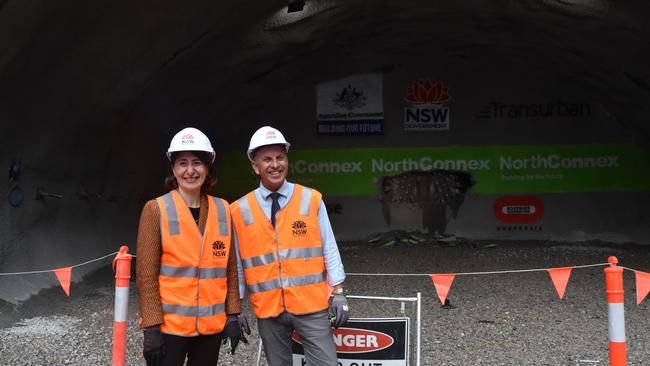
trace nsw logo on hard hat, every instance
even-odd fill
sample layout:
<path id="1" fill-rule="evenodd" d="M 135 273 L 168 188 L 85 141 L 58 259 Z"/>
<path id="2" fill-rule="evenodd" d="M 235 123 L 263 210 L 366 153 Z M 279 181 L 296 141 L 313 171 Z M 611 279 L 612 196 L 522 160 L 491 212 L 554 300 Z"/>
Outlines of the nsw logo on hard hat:
<path id="1" fill-rule="evenodd" d="M 341 327 L 337 329 L 332 329 L 332 331 L 337 353 L 365 353 L 378 351 L 389 347 L 394 344 L 394 339 L 390 335 L 376 331 L 364 329 L 350 328 Z M 294 331 L 291 338 L 298 343 L 302 343 L 299 335 Z"/>
<path id="2" fill-rule="evenodd" d="M 190 145 L 194 143 L 194 136 L 191 134 L 187 134 L 181 137 L 181 144 L 184 145 Z"/>
<path id="3" fill-rule="evenodd" d="M 292 227 L 292 232 L 293 236 L 305 236 L 307 233 L 307 225 L 304 221 L 300 220 L 297 220 L 293 222 Z"/>
<path id="4" fill-rule="evenodd" d="M 270 139 L 275 139 L 277 138 L 276 133 L 272 130 L 270 130 L 265 133 L 265 137 L 267 140 Z"/>

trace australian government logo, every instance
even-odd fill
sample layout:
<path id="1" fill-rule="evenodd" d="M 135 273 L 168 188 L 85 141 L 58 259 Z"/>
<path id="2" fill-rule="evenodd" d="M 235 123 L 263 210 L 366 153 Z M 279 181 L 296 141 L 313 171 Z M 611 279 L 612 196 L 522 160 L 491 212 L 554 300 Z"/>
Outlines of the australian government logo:
<path id="1" fill-rule="evenodd" d="M 383 103 L 382 80 L 381 75 L 368 74 L 364 75 L 353 75 L 343 79 L 324 82 L 316 86 L 318 133 L 322 135 L 370 135 L 383 133 Z"/>
<path id="2" fill-rule="evenodd" d="M 218 241 L 214 241 L 212 245 L 213 257 L 225 257 L 226 255 L 226 248 L 225 244 L 221 241 L 216 240 Z"/>
<path id="3" fill-rule="evenodd" d="M 305 236 L 307 233 L 307 225 L 304 221 L 300 220 L 297 220 L 293 222 L 292 227 L 292 232 L 293 236 Z"/>
<path id="4" fill-rule="evenodd" d="M 343 89 L 339 94 L 338 92 L 333 100 L 334 104 L 349 111 L 363 107 L 366 103 L 366 98 L 363 94 L 363 91 L 356 88 L 350 85 L 346 86 L 348 87 L 343 87 Z"/>
<path id="5" fill-rule="evenodd" d="M 441 80 L 415 80 L 409 87 L 404 100 L 413 106 L 404 109 L 404 127 L 405 131 L 440 131 L 449 130 L 450 126 L 450 109 L 448 103 L 450 101 L 449 88 L 444 85 Z"/>

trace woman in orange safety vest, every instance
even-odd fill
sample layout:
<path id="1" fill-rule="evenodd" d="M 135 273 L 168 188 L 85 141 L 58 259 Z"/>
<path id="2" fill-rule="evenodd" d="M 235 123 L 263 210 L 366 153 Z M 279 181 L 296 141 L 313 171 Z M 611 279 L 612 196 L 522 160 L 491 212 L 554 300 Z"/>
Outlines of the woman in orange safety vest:
<path id="1" fill-rule="evenodd" d="M 140 221 L 137 245 L 137 287 L 140 305 L 141 325 L 144 330 L 143 354 L 148 366 L 182 366 L 187 358 L 189 366 L 216 365 L 222 341 L 230 340 L 233 355 L 239 339 L 247 343 L 241 329 L 250 334 L 246 319 L 241 316 L 241 306 L 238 285 L 236 258 L 231 241 L 231 221 L 228 204 L 225 200 L 206 194 L 216 184 L 216 171 L 213 165 L 215 154 L 208 137 L 195 128 L 185 128 L 176 134 L 171 141 L 167 156 L 171 164 L 170 174 L 165 181 L 167 193 L 145 204 Z"/>

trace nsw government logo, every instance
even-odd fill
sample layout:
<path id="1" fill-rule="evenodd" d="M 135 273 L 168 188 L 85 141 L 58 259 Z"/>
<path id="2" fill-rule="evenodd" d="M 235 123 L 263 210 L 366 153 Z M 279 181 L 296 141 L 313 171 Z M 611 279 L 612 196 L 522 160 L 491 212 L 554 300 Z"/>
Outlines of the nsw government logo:
<path id="1" fill-rule="evenodd" d="M 191 134 L 187 134 L 181 137 L 181 144 L 184 145 L 190 145 L 194 144 L 194 136 Z"/>
<path id="2" fill-rule="evenodd" d="M 221 241 L 214 241 L 212 245 L 213 257 L 225 257 L 226 255 L 226 249 L 225 244 Z"/>
<path id="3" fill-rule="evenodd" d="M 300 220 L 297 220 L 293 222 L 292 227 L 292 232 L 293 236 L 305 236 L 307 232 L 307 225 L 304 221 Z"/>
<path id="4" fill-rule="evenodd" d="M 436 80 L 417 80 L 412 83 L 408 90 L 404 100 L 413 105 L 404 109 L 404 127 L 405 131 L 436 131 L 449 130 L 450 126 L 450 110 L 448 103 L 450 99 L 449 88 L 445 86 L 442 81 Z"/>

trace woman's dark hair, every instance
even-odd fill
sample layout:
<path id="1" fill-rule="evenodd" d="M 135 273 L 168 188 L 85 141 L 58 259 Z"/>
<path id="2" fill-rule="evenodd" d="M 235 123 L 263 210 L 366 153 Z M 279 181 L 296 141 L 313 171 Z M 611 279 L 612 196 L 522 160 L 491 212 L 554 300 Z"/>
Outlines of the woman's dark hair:
<path id="1" fill-rule="evenodd" d="M 205 164 L 208 169 L 207 175 L 204 183 L 201 188 L 201 192 L 205 194 L 209 193 L 212 188 L 216 185 L 217 181 L 217 174 L 215 166 L 211 163 L 211 156 L 209 153 L 201 151 L 189 151 L 197 157 L 198 157 L 201 162 Z M 171 166 L 168 175 L 164 181 L 165 190 L 168 192 L 174 189 L 178 188 L 178 184 L 171 168 Z M 173 166 L 180 152 L 175 152 L 171 154 L 171 160 Z"/>

